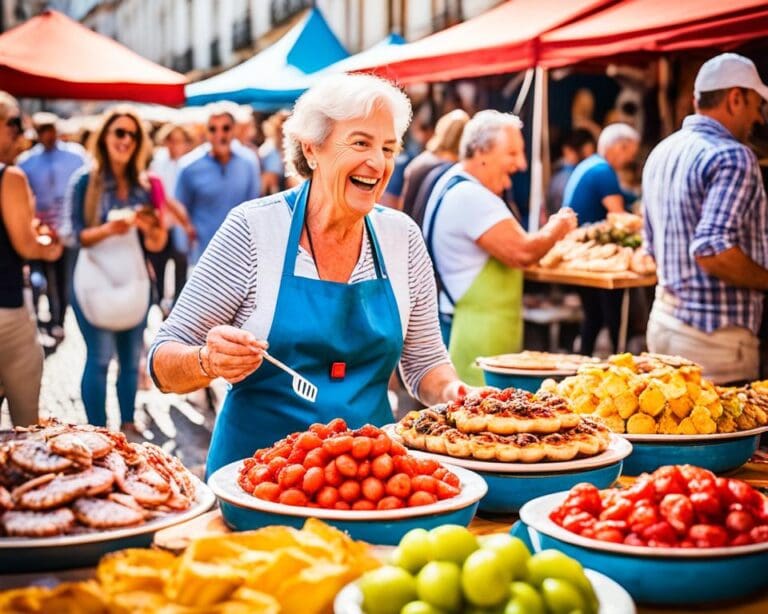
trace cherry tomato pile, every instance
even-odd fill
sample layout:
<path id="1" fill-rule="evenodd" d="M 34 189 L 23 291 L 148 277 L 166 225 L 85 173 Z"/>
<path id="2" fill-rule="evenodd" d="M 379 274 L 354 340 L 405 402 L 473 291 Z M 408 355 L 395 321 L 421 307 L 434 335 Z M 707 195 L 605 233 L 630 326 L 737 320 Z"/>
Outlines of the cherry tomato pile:
<path id="1" fill-rule="evenodd" d="M 461 491 L 458 477 L 433 460 L 419 459 L 409 455 L 401 444 L 393 441 L 377 427 L 367 425 L 351 431 L 343 419 L 334 419 L 326 425 L 315 423 L 305 432 L 293 433 L 268 448 L 257 450 L 251 458 L 245 460 L 239 472 L 238 483 L 245 491 L 261 499 L 289 505 L 346 510 L 382 510 L 425 505 L 456 496 Z"/>
<path id="2" fill-rule="evenodd" d="M 744 545 L 768 541 L 768 500 L 746 482 L 740 480 L 718 477 L 708 470 L 689 465 L 672 465 L 661 467 L 651 474 L 642 474 L 632 486 L 626 489 L 614 489 L 598 490 L 594 485 L 583 483 L 573 487 L 564 503 L 550 514 L 550 518 L 565 529 L 588 538 L 636 546 L 660 547 L 705 548 Z"/>

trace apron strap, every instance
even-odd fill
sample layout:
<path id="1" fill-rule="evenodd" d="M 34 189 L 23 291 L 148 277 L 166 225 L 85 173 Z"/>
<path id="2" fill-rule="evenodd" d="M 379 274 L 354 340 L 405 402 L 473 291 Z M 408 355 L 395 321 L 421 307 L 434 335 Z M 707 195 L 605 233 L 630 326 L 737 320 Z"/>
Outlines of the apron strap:
<path id="1" fill-rule="evenodd" d="M 293 277 L 295 272 L 295 265 L 298 252 L 299 241 L 303 227 L 306 213 L 306 206 L 311 183 L 308 179 L 296 189 L 289 191 L 283 195 L 286 203 L 293 212 L 284 259 L 282 277 Z M 365 215 L 365 227 L 370 241 L 376 274 L 378 279 L 388 279 L 386 268 L 381 250 L 370 216 Z"/>
<path id="2" fill-rule="evenodd" d="M 453 307 L 456 303 L 443 281 L 443 280 L 437 265 L 434 252 L 434 221 L 441 206 L 444 198 L 447 192 L 456 185 L 469 179 L 462 175 L 456 175 L 450 178 L 439 194 L 434 207 L 428 219 L 425 219 L 424 224 L 426 231 L 426 244 L 433 266 L 438 286 L 438 290 L 443 292 Z"/>

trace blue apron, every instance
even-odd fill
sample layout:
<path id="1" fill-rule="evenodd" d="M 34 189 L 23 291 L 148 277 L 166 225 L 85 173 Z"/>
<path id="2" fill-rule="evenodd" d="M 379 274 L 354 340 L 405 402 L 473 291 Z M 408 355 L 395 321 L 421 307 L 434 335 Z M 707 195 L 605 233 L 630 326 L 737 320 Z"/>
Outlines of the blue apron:
<path id="1" fill-rule="evenodd" d="M 266 361 L 249 377 L 231 387 L 216 421 L 207 460 L 207 475 L 224 465 L 252 455 L 256 449 L 268 446 L 291 432 L 304 430 L 313 422 L 325 423 L 340 416 L 353 428 L 369 423 L 381 425 L 391 422 L 393 417 L 387 394 L 388 381 L 400 358 L 403 338 L 398 308 L 370 217 L 365 217 L 365 227 L 372 247 L 377 279 L 351 284 L 295 276 L 295 265 L 305 214 L 310 182 L 306 182 L 298 189 L 283 194 L 293 213 L 273 322 L 268 336 L 269 352 L 293 368 L 318 387 L 316 402 L 311 403 L 297 396 L 292 389 L 290 376 Z M 342 378 L 331 377 L 331 365 L 344 362 L 345 372 Z"/>

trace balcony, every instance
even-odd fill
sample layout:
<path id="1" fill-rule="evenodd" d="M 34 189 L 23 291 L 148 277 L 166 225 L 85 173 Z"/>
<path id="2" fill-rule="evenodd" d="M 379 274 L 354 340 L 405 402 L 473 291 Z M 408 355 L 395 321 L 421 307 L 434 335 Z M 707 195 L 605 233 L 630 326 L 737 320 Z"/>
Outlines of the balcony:
<path id="1" fill-rule="evenodd" d="M 222 62 L 221 57 L 220 46 L 220 42 L 218 38 L 211 40 L 210 47 L 210 66 L 215 67 L 220 66 Z"/>
<path id="2" fill-rule="evenodd" d="M 271 21 L 273 25 L 281 23 L 302 10 L 312 7 L 314 3 L 312 0 L 271 0 L 270 7 L 270 13 Z"/>
<path id="3" fill-rule="evenodd" d="M 173 56 L 171 66 L 173 70 L 182 73 L 187 73 L 193 69 L 193 50 L 190 46 L 186 51 L 181 54 Z"/>
<path id="4" fill-rule="evenodd" d="M 233 50 L 237 51 L 246 48 L 250 47 L 252 43 L 251 18 L 250 14 L 246 14 L 246 16 L 236 21 L 232 25 L 232 40 Z"/>

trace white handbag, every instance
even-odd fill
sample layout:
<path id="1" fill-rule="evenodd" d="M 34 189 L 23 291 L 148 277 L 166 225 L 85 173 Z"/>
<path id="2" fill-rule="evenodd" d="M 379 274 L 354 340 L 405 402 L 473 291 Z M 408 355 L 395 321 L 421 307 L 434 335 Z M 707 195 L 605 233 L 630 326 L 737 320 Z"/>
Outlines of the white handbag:
<path id="1" fill-rule="evenodd" d="M 148 311 L 150 298 L 150 281 L 137 229 L 132 227 L 126 234 L 111 236 L 90 247 L 80 247 L 73 277 L 74 293 L 81 310 L 87 321 L 97 328 L 118 331 L 131 329 L 143 321 Z"/>

